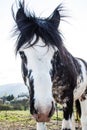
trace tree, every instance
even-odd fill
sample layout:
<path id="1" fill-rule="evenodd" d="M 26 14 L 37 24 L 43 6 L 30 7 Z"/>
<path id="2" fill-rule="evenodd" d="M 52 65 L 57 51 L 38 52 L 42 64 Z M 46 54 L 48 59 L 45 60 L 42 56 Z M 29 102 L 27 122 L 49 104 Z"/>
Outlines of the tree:
<path id="1" fill-rule="evenodd" d="M 12 95 L 9 95 L 6 97 L 7 101 L 10 101 L 14 99 L 13 93 Z"/>

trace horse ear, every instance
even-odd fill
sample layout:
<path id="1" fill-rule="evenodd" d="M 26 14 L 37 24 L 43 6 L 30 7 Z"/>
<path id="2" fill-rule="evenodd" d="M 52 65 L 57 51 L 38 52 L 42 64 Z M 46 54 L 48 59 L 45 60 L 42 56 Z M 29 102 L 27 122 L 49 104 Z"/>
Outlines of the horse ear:
<path id="1" fill-rule="evenodd" d="M 52 22 L 55 28 L 58 28 L 60 21 L 60 15 L 59 10 L 59 6 L 58 6 L 49 17 L 49 22 L 50 20 L 51 24 Z"/>
<path id="2" fill-rule="evenodd" d="M 22 26 L 26 25 L 27 20 L 28 18 L 24 12 L 24 5 L 20 3 L 20 7 L 17 12 L 16 17 L 16 22 L 19 30 L 22 31 Z"/>

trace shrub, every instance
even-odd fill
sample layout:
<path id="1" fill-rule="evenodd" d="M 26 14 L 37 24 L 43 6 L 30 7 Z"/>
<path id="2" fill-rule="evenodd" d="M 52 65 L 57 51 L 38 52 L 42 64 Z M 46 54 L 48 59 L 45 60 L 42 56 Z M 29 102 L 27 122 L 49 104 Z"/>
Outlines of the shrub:
<path id="1" fill-rule="evenodd" d="M 0 104 L 0 110 L 13 110 L 13 106 L 5 104 Z"/>

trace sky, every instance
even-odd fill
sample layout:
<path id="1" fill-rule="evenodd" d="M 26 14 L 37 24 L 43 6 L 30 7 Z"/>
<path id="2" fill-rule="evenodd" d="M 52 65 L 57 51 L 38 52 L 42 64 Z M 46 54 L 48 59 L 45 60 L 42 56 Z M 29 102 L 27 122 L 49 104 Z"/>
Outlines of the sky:
<path id="1" fill-rule="evenodd" d="M 34 11 L 37 17 L 38 16 L 45 17 L 49 16 L 52 12 L 58 5 L 58 4 L 63 3 L 63 5 L 65 9 L 65 15 L 70 17 L 65 18 L 65 21 L 62 21 L 60 24 L 60 30 L 62 33 L 64 37 L 64 43 L 66 47 L 73 56 L 82 58 L 86 60 L 87 62 L 87 0 L 25 0 L 26 6 L 30 11 Z M 21 68 L 21 61 L 18 55 L 16 58 L 15 53 L 15 47 L 16 37 L 13 38 L 12 35 L 13 28 L 15 24 L 15 23 L 12 17 L 11 11 L 11 7 L 14 2 L 15 4 L 15 1 L 13 0 L 1 0 L 0 3 L 0 85 L 12 83 L 22 83 Z"/>

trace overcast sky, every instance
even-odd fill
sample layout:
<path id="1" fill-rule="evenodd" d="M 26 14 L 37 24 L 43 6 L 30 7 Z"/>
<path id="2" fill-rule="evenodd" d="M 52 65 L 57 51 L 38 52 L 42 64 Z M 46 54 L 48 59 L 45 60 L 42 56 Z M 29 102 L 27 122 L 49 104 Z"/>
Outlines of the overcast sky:
<path id="1" fill-rule="evenodd" d="M 60 29 L 64 36 L 65 37 L 64 42 L 64 43 L 67 48 L 74 56 L 83 58 L 84 59 L 87 61 L 87 0 L 25 0 L 26 2 L 26 4 L 29 9 L 30 10 L 34 10 L 34 11 L 38 17 L 38 15 L 44 17 L 45 17 L 49 16 L 51 12 L 55 9 L 58 4 L 62 2 L 67 11 L 64 13 L 67 15 L 72 16 L 67 18 L 66 20 L 70 23 L 65 22 L 61 22 L 60 27 Z M 14 48 L 15 50 L 14 44 L 15 46 L 15 39 L 13 38 L 11 38 L 11 34 L 14 23 L 11 13 L 11 6 L 14 1 L 15 0 L 1 0 L 0 3 L 0 85 L 5 84 L 11 83 L 15 83 L 22 82 L 21 71 L 20 59 L 19 57 L 15 57 Z"/>

